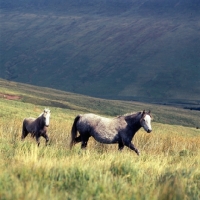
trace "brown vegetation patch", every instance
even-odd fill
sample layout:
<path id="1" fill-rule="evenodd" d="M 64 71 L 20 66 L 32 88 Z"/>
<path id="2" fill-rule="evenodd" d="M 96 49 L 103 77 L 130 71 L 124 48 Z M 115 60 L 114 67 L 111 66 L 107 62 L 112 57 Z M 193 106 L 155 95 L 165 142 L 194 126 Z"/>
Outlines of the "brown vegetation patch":
<path id="1" fill-rule="evenodd" d="M 0 93 L 0 98 L 3 98 L 9 100 L 20 100 L 22 97 L 18 95 L 14 95 L 8 94 Z"/>

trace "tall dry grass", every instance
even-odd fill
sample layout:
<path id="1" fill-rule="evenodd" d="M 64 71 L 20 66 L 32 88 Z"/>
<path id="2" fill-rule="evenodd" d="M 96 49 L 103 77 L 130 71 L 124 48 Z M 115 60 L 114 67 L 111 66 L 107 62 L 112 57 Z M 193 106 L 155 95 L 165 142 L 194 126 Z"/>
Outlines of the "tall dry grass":
<path id="1" fill-rule="evenodd" d="M 161 124 L 152 122 L 153 132 L 150 134 L 145 133 L 142 129 L 137 133 L 134 139 L 135 144 L 142 154 L 139 157 L 132 151 L 126 148 L 121 152 L 118 152 L 117 145 L 105 145 L 97 143 L 91 137 L 87 150 L 80 150 L 80 146 L 78 143 L 70 152 L 69 147 L 70 131 L 73 120 L 77 113 L 73 111 L 51 108 L 54 110 L 48 131 L 50 139 L 50 144 L 45 147 L 45 140 L 41 137 L 41 146 L 38 148 L 34 139 L 29 136 L 23 142 L 20 140 L 22 120 L 31 110 L 27 107 L 23 114 L 19 115 L 19 109 L 12 114 L 0 118 L 0 199 L 125 199 L 192 199 L 197 200 L 200 196 L 200 152 L 199 148 L 200 144 L 200 134 L 199 129 Z M 31 107 L 35 116 L 40 111 L 41 107 Z"/>

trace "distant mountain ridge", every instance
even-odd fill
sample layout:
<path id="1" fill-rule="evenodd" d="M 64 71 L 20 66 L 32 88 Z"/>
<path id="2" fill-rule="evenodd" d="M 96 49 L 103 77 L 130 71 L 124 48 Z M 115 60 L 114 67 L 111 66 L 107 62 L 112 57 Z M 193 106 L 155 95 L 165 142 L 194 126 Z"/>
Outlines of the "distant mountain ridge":
<path id="1" fill-rule="evenodd" d="M 78 9 L 86 7 L 86 8 L 88 12 L 88 7 L 92 7 L 94 9 L 90 9 L 90 13 L 98 10 L 105 10 L 106 12 L 109 10 L 119 8 L 117 9 L 123 11 L 129 10 L 134 8 L 139 9 L 155 9 L 156 7 L 156 10 L 165 8 L 163 9 L 167 10 L 173 8 L 181 9 L 185 8 L 194 10 L 194 9 L 198 10 L 200 6 L 200 4 L 199 0 L 64 0 L 20 0 L 16 1 L 10 0 L 0 0 L 0 4 L 1 8 L 13 9 L 18 8 L 24 8 L 29 9 L 33 8 L 42 9 L 46 9 L 53 8 L 54 12 L 56 10 L 69 10 L 73 8 Z M 117 12 L 116 9 L 115 12 Z"/>
<path id="2" fill-rule="evenodd" d="M 42 86 L 50 87 L 97 97 L 117 99 L 124 99 L 150 102 L 173 103 L 200 103 L 200 22 L 200 2 L 196 0 L 143 0 L 139 1 L 133 0 L 66 0 L 36 0 L 6 1 L 0 0 L 0 27 L 0 78 Z"/>

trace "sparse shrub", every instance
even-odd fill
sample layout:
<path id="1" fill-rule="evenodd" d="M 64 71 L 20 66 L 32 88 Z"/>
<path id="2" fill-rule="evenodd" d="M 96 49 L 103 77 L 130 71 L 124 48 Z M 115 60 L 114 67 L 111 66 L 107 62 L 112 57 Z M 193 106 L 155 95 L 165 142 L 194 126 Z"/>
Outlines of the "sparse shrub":
<path id="1" fill-rule="evenodd" d="M 189 150 L 182 150 L 179 152 L 179 156 L 189 156 L 191 154 Z"/>

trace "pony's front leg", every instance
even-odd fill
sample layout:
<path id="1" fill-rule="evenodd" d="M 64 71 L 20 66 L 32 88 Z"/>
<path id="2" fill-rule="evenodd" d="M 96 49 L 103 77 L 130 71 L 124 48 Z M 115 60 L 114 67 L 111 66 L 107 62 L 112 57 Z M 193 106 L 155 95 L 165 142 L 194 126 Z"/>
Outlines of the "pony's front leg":
<path id="1" fill-rule="evenodd" d="M 44 134 L 41 135 L 46 139 L 46 147 L 49 140 L 49 137 L 48 136 L 45 132 Z"/>
<path id="2" fill-rule="evenodd" d="M 124 146 L 123 140 L 121 138 L 118 142 L 118 150 L 121 150 L 119 151 L 123 150 Z"/>
<path id="3" fill-rule="evenodd" d="M 140 153 L 138 149 L 130 142 L 129 144 L 124 144 L 132 150 L 135 151 L 138 156 L 140 155 Z"/>

